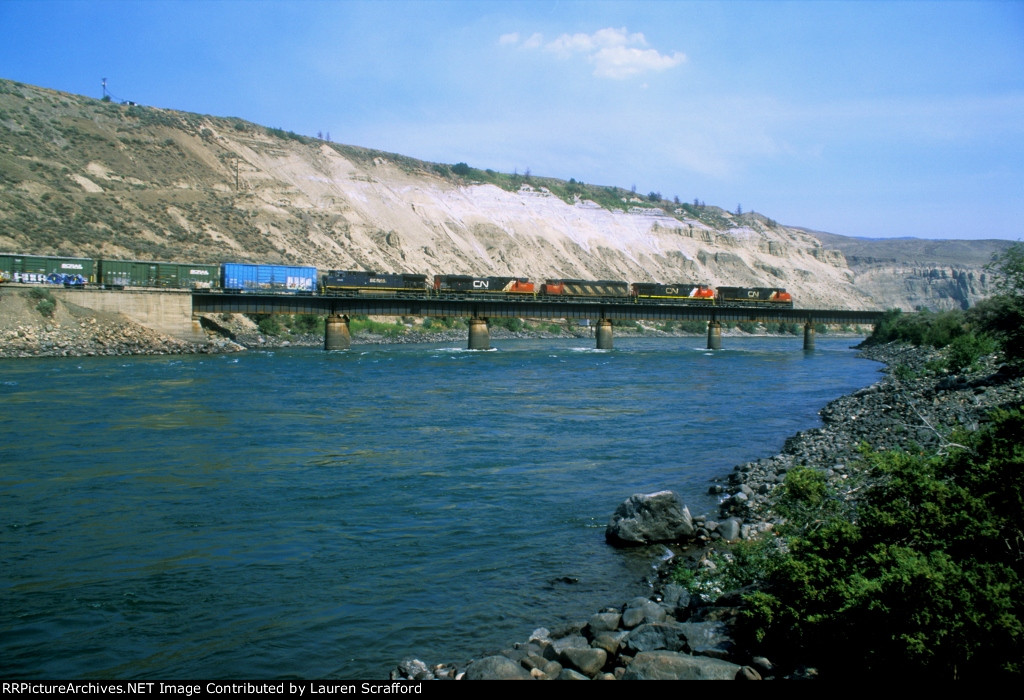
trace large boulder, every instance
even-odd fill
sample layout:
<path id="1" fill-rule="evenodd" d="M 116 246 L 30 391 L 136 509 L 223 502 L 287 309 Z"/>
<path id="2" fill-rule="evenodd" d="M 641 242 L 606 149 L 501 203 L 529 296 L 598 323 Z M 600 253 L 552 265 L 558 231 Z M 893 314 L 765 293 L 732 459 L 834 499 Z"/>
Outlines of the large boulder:
<path id="1" fill-rule="evenodd" d="M 687 636 L 687 629 L 683 624 L 675 621 L 643 624 L 631 631 L 625 642 L 626 649 L 633 653 L 649 651 L 662 650 L 681 652 L 690 652 Z"/>
<path id="2" fill-rule="evenodd" d="M 739 665 L 708 657 L 697 657 L 673 651 L 646 651 L 638 654 L 627 668 L 623 680 L 734 680 L 741 668 Z"/>
<path id="3" fill-rule="evenodd" d="M 695 532 L 693 521 L 687 507 L 683 505 L 676 493 L 667 490 L 648 494 L 635 494 L 620 505 L 613 514 L 606 529 L 606 541 L 617 546 L 636 546 L 657 543 L 668 543 L 684 541 L 692 537 Z"/>
<path id="4" fill-rule="evenodd" d="M 563 666 L 575 669 L 589 677 L 593 677 L 603 668 L 609 656 L 605 650 L 598 648 L 567 648 L 562 653 Z"/>
<path id="5" fill-rule="evenodd" d="M 678 623 L 689 645 L 691 652 L 695 655 L 709 656 L 721 659 L 727 659 L 732 657 L 734 642 L 730 634 L 728 626 L 724 622 L 718 621 L 706 621 L 704 622 L 690 622 Z"/>
<path id="6" fill-rule="evenodd" d="M 660 604 L 643 597 L 636 597 L 626 603 L 620 620 L 622 628 L 631 629 L 643 623 L 662 622 L 668 618 L 668 611 Z"/>
<path id="7" fill-rule="evenodd" d="M 519 664 L 504 656 L 494 655 L 475 661 L 469 665 L 464 676 L 466 680 L 532 680 L 532 675 Z"/>

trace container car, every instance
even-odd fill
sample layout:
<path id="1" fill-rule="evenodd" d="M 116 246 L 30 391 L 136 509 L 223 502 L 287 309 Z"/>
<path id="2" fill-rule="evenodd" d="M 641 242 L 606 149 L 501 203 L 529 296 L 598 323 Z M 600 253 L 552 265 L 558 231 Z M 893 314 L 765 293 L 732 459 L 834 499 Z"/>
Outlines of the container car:
<path id="1" fill-rule="evenodd" d="M 380 273 L 364 271 L 338 270 L 328 270 L 322 278 L 322 285 L 325 293 L 350 294 L 370 294 L 374 293 L 393 294 L 426 294 L 429 289 L 426 275 L 406 273 Z"/>
<path id="2" fill-rule="evenodd" d="M 5 254 L 0 254 L 0 279 L 10 282 L 40 284 L 62 284 L 66 286 L 82 286 L 95 281 L 94 273 L 95 267 L 93 260 L 86 258 Z"/>
<path id="3" fill-rule="evenodd" d="M 633 295 L 638 298 L 651 299 L 684 300 L 707 303 L 713 303 L 715 299 L 715 290 L 707 285 L 683 282 L 670 284 L 648 283 L 633 283 L 631 287 Z"/>
<path id="4" fill-rule="evenodd" d="M 221 266 L 222 280 L 222 287 L 225 291 L 269 293 L 313 293 L 317 287 L 317 268 L 274 265 L 265 265 L 234 263 L 225 263 Z"/>
<path id="5" fill-rule="evenodd" d="M 113 260 L 102 259 L 97 261 L 97 282 L 107 288 L 121 289 L 132 287 L 173 288 L 190 289 L 216 289 L 220 287 L 220 266 L 183 263 Z"/>

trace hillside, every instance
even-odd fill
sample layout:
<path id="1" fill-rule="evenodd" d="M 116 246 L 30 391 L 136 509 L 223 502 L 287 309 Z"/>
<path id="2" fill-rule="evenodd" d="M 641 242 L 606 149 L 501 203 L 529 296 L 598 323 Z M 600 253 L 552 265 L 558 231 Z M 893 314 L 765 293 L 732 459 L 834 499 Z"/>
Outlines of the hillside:
<path id="1" fill-rule="evenodd" d="M 775 285 L 791 289 L 800 307 L 875 308 L 908 305 L 892 286 L 861 284 L 841 251 L 807 231 L 781 225 L 756 213 L 735 215 L 713 206 L 674 203 L 622 189 L 432 163 L 298 135 L 244 121 L 128 104 L 115 104 L 0 79 L 0 251 L 200 262 L 245 261 L 307 264 L 319 267 L 443 273 L 508 274 L 542 279 L 546 277 L 705 282 L 715 285 Z"/>

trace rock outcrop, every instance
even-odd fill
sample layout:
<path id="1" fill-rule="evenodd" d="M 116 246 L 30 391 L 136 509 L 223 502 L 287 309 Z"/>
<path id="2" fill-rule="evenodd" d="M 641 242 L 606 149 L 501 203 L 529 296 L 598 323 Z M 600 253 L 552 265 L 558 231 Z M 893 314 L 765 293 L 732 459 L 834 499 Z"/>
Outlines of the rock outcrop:
<path id="1" fill-rule="evenodd" d="M 695 531 L 692 517 L 688 509 L 673 491 L 662 491 L 657 493 L 643 494 L 635 494 L 620 505 L 613 514 L 606 529 L 606 538 L 609 542 L 620 546 L 643 545 L 657 543 L 683 541 L 693 535 Z"/>

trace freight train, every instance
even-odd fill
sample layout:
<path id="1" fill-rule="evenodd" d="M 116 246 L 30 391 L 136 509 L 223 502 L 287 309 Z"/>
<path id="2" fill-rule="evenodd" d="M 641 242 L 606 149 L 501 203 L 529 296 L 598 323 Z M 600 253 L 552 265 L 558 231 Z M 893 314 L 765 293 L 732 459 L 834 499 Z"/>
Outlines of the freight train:
<path id="1" fill-rule="evenodd" d="M 327 270 L 321 276 L 315 267 L 239 263 L 200 264 L 0 254 L 0 282 L 55 284 L 76 287 L 91 285 L 115 289 L 142 288 L 165 288 L 219 291 L 230 293 L 254 293 L 321 294 L 339 296 L 387 295 L 461 299 L 476 295 L 499 296 L 508 299 L 540 298 L 551 301 L 578 301 L 590 299 L 702 305 L 794 307 L 792 296 L 784 289 L 772 287 L 711 287 L 705 284 L 685 283 L 632 283 L 610 280 L 548 279 L 539 285 L 526 278 L 504 276 L 436 275 L 431 279 L 422 274 L 337 270 Z"/>

